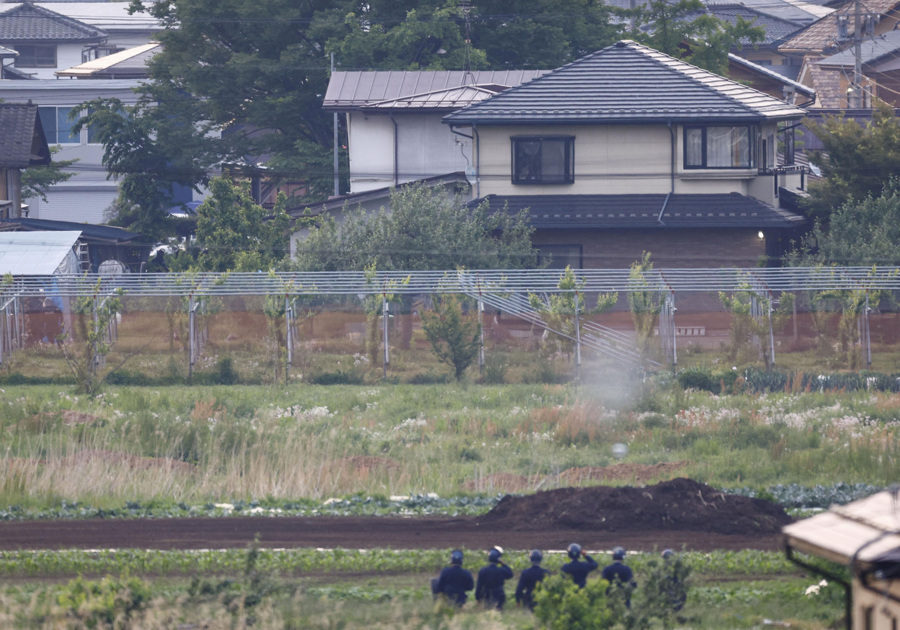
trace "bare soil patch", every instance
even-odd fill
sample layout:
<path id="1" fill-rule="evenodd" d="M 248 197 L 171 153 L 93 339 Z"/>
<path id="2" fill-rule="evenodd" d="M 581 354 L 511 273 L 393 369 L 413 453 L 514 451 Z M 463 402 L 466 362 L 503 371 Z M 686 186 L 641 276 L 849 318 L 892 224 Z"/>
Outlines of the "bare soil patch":
<path id="1" fill-rule="evenodd" d="M 490 512 L 479 519 L 479 524 L 501 525 L 517 530 L 564 528 L 579 530 L 599 530 L 610 532 L 659 530 L 664 531 L 688 530 L 695 533 L 712 533 L 742 535 L 775 535 L 791 520 L 782 507 L 767 501 L 728 494 L 689 479 L 679 478 L 645 487 L 615 487 L 563 488 L 539 492 L 533 495 L 504 497 Z"/>

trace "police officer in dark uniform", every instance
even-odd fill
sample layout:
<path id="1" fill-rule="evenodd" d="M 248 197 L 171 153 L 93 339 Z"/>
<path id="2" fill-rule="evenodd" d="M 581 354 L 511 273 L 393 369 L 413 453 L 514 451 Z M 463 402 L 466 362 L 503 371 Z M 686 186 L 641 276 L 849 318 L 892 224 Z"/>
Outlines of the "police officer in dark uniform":
<path id="1" fill-rule="evenodd" d="M 602 578 L 610 583 L 610 587 L 606 590 L 608 595 L 614 587 L 626 590 L 626 597 L 625 599 L 626 607 L 630 608 L 630 596 L 631 592 L 637 585 L 634 579 L 632 570 L 624 562 L 626 551 L 623 547 L 618 546 L 613 549 L 612 553 L 613 563 L 605 567 L 602 572 Z"/>
<path id="2" fill-rule="evenodd" d="M 542 552 L 536 549 L 531 551 L 530 556 L 532 566 L 521 573 L 515 593 L 515 599 L 517 603 L 533 611 L 534 607 L 533 594 L 536 585 L 544 579 L 550 572 L 540 566 L 542 559 Z"/>
<path id="3" fill-rule="evenodd" d="M 567 549 L 568 557 L 572 560 L 561 567 L 561 572 L 571 575 L 576 585 L 581 588 L 585 587 L 588 574 L 596 569 L 600 566 L 584 551 L 580 545 L 576 543 L 571 543 Z M 584 561 L 579 560 L 582 556 Z"/>
<path id="4" fill-rule="evenodd" d="M 488 558 L 489 564 L 481 569 L 478 573 L 475 595 L 476 600 L 482 603 L 485 607 L 490 608 L 502 609 L 506 599 L 504 584 L 506 580 L 513 578 L 513 571 L 500 560 L 504 550 L 498 547 L 494 547 L 489 552 Z"/>
<path id="5" fill-rule="evenodd" d="M 451 564 L 442 570 L 439 577 L 432 585 L 433 592 L 437 595 L 443 595 L 451 602 L 460 607 L 464 605 L 467 599 L 467 591 L 474 589 L 474 582 L 471 572 L 463 568 L 463 552 L 455 549 L 451 554 L 450 560 Z"/>

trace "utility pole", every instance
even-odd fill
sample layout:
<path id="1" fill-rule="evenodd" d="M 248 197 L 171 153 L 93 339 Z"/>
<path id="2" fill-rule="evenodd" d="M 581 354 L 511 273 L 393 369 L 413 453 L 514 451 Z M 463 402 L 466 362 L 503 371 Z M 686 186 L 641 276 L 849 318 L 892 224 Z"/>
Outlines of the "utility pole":
<path id="1" fill-rule="evenodd" d="M 849 107 L 861 109 L 864 105 L 863 92 L 863 80 L 861 68 L 861 51 L 862 29 L 861 0 L 855 0 L 854 7 L 854 67 L 852 99 Z"/>
<path id="2" fill-rule="evenodd" d="M 334 189 L 334 195 L 335 197 L 339 195 L 339 156 L 338 133 L 338 112 L 333 112 L 333 167 Z M 333 51 L 330 56 L 331 60 L 331 76 L 333 76 L 335 69 L 335 57 Z"/>

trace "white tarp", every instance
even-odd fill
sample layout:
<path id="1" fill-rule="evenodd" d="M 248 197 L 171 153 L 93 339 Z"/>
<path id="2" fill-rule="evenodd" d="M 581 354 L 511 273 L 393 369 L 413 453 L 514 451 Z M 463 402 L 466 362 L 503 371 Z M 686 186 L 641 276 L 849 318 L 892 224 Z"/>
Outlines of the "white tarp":
<path id="1" fill-rule="evenodd" d="M 57 273 L 78 273 L 78 260 L 73 248 L 81 233 L 80 231 L 36 231 L 32 232 L 0 232 L 0 275 L 10 274 L 15 275 L 49 275 Z"/>

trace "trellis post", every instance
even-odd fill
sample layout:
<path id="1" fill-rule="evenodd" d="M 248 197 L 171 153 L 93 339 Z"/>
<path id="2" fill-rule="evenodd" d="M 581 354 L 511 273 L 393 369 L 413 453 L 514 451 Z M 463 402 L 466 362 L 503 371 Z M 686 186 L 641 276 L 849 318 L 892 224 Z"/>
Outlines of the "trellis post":
<path id="1" fill-rule="evenodd" d="M 574 307 L 575 329 L 575 339 L 576 343 L 575 348 L 575 375 L 577 379 L 579 377 L 582 360 L 581 353 L 581 332 L 579 310 L 579 294 L 577 289 L 574 294 Z"/>
<path id="2" fill-rule="evenodd" d="M 195 311 L 197 307 L 195 303 L 193 295 L 189 296 L 189 325 L 188 338 L 189 371 L 188 373 L 189 381 L 192 379 L 193 369 L 195 361 Z"/>
<path id="3" fill-rule="evenodd" d="M 286 335 L 285 339 L 286 343 L 286 354 L 285 377 L 285 382 L 288 382 L 292 365 L 293 353 L 293 346 L 292 323 L 293 319 L 292 304 L 288 295 L 285 295 L 285 317 Z"/>
<path id="4" fill-rule="evenodd" d="M 385 379 L 387 376 L 387 369 L 389 362 L 389 303 L 386 297 L 386 294 L 383 294 L 383 302 L 382 306 L 383 314 L 382 320 L 383 326 L 383 375 Z"/>
<path id="5" fill-rule="evenodd" d="M 871 348 L 870 325 L 869 314 L 871 310 L 869 304 L 869 290 L 866 288 L 863 319 L 865 346 L 865 355 L 867 368 L 871 367 L 872 360 L 871 355 Z"/>

